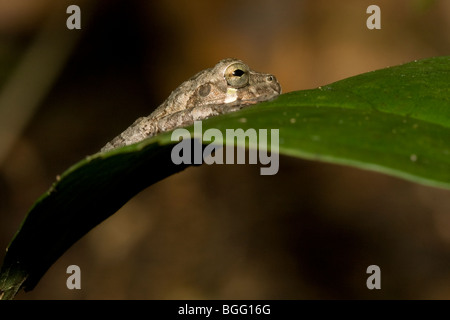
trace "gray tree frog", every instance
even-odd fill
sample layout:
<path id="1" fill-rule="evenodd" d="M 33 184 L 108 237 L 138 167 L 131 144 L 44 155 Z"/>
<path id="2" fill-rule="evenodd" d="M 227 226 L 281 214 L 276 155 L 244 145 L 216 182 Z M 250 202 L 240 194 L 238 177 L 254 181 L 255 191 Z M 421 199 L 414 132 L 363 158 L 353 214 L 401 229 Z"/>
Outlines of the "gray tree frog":
<path id="1" fill-rule="evenodd" d="M 140 117 L 128 128 L 102 148 L 102 153 L 122 146 L 133 144 L 162 132 L 191 125 L 194 121 L 206 119 L 210 117 L 239 110 L 245 106 L 272 99 L 281 94 L 281 86 L 273 75 L 253 71 L 241 60 L 229 58 L 218 62 L 214 67 L 201 71 L 175 89 L 165 101 L 147 117 Z"/>

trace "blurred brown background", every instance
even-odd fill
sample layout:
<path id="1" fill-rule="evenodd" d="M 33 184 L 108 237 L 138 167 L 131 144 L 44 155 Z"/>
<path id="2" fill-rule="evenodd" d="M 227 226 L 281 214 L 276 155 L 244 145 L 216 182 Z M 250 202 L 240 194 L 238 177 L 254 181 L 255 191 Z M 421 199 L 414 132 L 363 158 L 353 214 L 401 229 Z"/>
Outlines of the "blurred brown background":
<path id="1" fill-rule="evenodd" d="M 114 0 L 102 1 L 0 0 L 0 122 L 3 127 L 0 148 L 0 248 L 5 248 L 33 202 L 50 187 L 56 176 L 86 155 L 94 153 L 139 116 L 148 115 L 185 79 L 225 57 L 236 57 L 248 63 L 252 69 L 275 74 L 286 92 L 317 87 L 357 74 L 418 59 L 450 53 L 450 1 L 375 0 L 319 1 L 315 0 L 215 1 L 146 1 Z M 260 176 L 257 165 L 219 165 L 190 168 L 146 189 L 115 214 L 74 245 L 45 275 L 34 291 L 20 294 L 17 299 L 280 299 L 352 298 L 371 299 L 450 298 L 450 192 L 423 186 L 371 172 L 281 156 L 279 173 L 274 176 Z M 82 31 L 66 30 L 66 7 L 70 4 L 80 4 L 82 15 Z M 382 290 L 371 291 L 366 288 L 366 268 L 372 263 L 381 267 Z M 82 290 L 66 289 L 66 267 L 72 264 L 80 265 L 82 274 Z M 372 4 L 380 5 L 382 30 L 368 30 L 366 8 Z"/>

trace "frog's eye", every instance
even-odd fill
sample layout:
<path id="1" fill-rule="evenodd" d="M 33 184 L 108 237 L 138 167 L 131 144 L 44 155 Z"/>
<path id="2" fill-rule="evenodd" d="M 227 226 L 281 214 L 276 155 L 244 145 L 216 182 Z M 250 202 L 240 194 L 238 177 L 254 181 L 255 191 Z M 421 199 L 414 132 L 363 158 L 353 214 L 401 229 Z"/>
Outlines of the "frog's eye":
<path id="1" fill-rule="evenodd" d="M 242 63 L 237 62 L 237 63 L 232 64 L 226 68 L 224 75 L 226 80 L 228 84 L 234 88 L 241 88 L 249 84 L 249 71 L 248 66 Z"/>

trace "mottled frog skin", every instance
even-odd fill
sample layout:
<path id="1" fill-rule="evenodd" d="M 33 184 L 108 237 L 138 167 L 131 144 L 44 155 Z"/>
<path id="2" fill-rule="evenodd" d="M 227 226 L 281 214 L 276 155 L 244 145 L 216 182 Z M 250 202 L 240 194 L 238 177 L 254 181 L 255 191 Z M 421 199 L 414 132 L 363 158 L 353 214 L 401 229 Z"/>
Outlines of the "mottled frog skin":
<path id="1" fill-rule="evenodd" d="M 102 152 L 138 142 L 162 132 L 191 125 L 194 121 L 206 119 L 210 117 L 239 110 L 245 106 L 273 99 L 281 93 L 281 86 L 273 75 L 253 71 L 241 60 L 228 58 L 220 61 L 214 67 L 201 71 L 175 89 L 165 101 L 147 117 L 138 118 L 133 124 L 102 148 Z"/>

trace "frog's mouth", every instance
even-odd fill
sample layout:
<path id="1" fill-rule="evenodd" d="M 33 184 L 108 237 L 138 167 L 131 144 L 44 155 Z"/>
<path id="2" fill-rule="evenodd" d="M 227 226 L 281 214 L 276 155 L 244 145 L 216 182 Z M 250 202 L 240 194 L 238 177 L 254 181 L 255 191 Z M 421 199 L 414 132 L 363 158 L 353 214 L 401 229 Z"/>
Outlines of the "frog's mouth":
<path id="1" fill-rule="evenodd" d="M 235 102 L 238 98 L 238 90 L 234 88 L 229 87 L 228 89 L 227 87 L 226 97 L 224 101 L 225 104 L 227 104 Z"/>
<path id="2" fill-rule="evenodd" d="M 247 104 L 255 104 L 264 101 L 268 101 L 273 99 L 277 97 L 281 92 L 281 87 L 278 82 L 274 80 L 272 85 L 269 87 L 273 90 L 265 93 L 255 90 L 250 90 L 250 92 L 247 92 L 247 96 L 250 93 L 250 97 L 241 97 L 239 89 L 229 87 L 227 90 L 225 99 L 223 103 L 226 104 L 236 103 Z M 275 79 L 273 76 L 272 79 Z"/>

